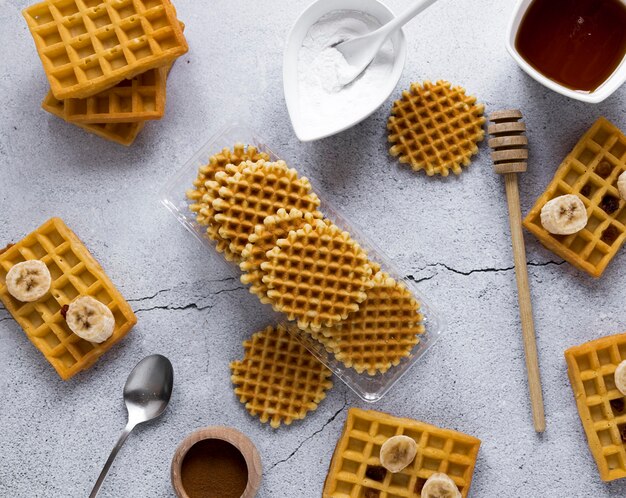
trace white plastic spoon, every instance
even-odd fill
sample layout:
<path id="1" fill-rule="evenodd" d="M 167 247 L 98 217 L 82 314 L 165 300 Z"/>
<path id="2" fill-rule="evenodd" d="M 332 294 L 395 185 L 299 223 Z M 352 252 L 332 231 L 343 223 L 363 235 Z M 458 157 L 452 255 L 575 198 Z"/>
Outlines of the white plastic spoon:
<path id="1" fill-rule="evenodd" d="M 334 46 L 344 57 L 353 70 L 343 78 L 344 85 L 348 84 L 358 77 L 373 60 L 388 37 L 417 15 L 434 3 L 437 0 L 418 0 L 404 12 L 373 32 L 358 37 L 343 41 Z"/>

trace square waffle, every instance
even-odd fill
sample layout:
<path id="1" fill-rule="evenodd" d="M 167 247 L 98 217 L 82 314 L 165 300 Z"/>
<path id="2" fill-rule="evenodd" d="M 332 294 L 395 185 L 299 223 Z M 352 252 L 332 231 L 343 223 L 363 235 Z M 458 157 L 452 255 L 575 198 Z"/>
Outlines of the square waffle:
<path id="1" fill-rule="evenodd" d="M 144 120 L 135 122 L 123 123 L 96 123 L 86 124 L 72 123 L 88 132 L 92 133 L 106 139 L 128 146 L 132 144 L 145 124 Z M 42 108 L 54 115 L 63 119 L 65 114 L 64 109 L 66 101 L 56 99 L 50 91 L 42 103 Z"/>
<path id="2" fill-rule="evenodd" d="M 395 417 L 381 412 L 350 408 L 343 432 L 335 449 L 323 490 L 323 498 L 419 498 L 422 486 L 433 473 L 440 472 L 447 474 L 456 484 L 463 498 L 467 498 L 480 445 L 480 439 L 451 430 L 439 428 L 416 420 Z M 381 468 L 379 456 L 381 446 L 389 438 L 396 435 L 405 435 L 414 439 L 418 445 L 417 455 L 410 465 L 398 473 L 392 473 Z"/>
<path id="3" fill-rule="evenodd" d="M 619 334 L 595 340 L 569 349 L 565 353 L 570 381 L 575 397 L 580 418 L 586 434 L 591 452 L 596 462 L 602 480 L 609 481 L 626 477 L 626 397 L 615 387 L 614 374 L 618 364 L 626 359 L 626 334 Z"/>
<path id="4" fill-rule="evenodd" d="M 83 99 L 71 98 L 65 100 L 64 111 L 64 119 L 69 122 L 85 124 L 120 123 L 161 119 L 165 111 L 166 91 L 166 81 L 169 67 L 151 69 L 129 80 L 125 79 L 118 83 L 113 87 L 97 94 Z"/>
<path id="5" fill-rule="evenodd" d="M 618 176 L 626 169 L 626 136 L 605 118 L 599 118 L 580 140 L 558 168 L 552 181 L 526 217 L 523 223 L 528 230 L 535 234 L 543 245 L 576 267 L 595 277 L 600 277 L 626 239 L 626 203 L 621 199 L 616 185 Z M 540 217 L 542 207 L 551 199 L 566 194 L 577 195 L 586 206 L 589 220 L 586 227 L 579 232 L 571 235 L 553 235 L 543 228 Z"/>
<path id="6" fill-rule="evenodd" d="M 131 308 L 111 282 L 100 266 L 77 236 L 58 218 L 52 218 L 26 237 L 0 254 L 0 299 L 14 318 L 20 325 L 31 342 L 37 347 L 63 380 L 67 380 L 80 371 L 89 368 L 103 354 L 124 337 L 136 323 L 136 318 Z M 76 296 L 91 296 L 109 307 L 115 317 L 115 327 L 112 337 L 100 344 L 88 342 L 70 331 L 61 312 L 62 307 L 72 302 Z M 5 283 L 6 274 L 15 263 L 38 258 L 46 264 L 51 274 L 52 280 L 50 292 L 38 301 L 26 303 L 14 299 L 7 290 Z"/>
<path id="7" fill-rule="evenodd" d="M 125 79 L 129 79 L 152 68 L 164 66 L 188 51 L 188 47 L 174 9 L 169 0 L 47 0 L 26 8 L 23 12 L 55 97 L 59 99 L 88 97 L 108 88 Z"/>

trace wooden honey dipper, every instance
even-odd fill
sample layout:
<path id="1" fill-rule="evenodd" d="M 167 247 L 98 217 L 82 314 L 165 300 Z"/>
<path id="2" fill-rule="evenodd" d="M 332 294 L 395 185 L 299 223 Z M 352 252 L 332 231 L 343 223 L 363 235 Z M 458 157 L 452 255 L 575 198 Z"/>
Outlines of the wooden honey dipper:
<path id="1" fill-rule="evenodd" d="M 492 150 L 491 155 L 496 173 L 504 175 L 509 215 L 521 321 L 531 404 L 535 430 L 539 433 L 545 432 L 545 418 L 531 300 L 529 287 L 526 254 L 522 229 L 522 223 L 517 174 L 527 170 L 528 148 L 528 140 L 524 133 L 526 129 L 525 124 L 521 122 L 522 114 L 519 110 L 501 110 L 491 114 L 489 118 L 491 123 L 488 127 L 488 133 L 492 136 L 487 143 Z"/>

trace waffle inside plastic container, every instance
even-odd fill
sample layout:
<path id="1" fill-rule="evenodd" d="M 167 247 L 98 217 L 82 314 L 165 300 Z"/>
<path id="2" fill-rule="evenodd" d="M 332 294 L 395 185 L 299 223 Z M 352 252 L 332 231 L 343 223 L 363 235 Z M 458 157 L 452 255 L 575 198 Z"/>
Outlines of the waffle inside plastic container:
<path id="1" fill-rule="evenodd" d="M 294 335 L 323 363 L 341 380 L 365 401 L 374 402 L 383 397 L 391 388 L 418 360 L 432 345 L 443 331 L 445 324 L 424 296 L 419 292 L 414 283 L 403 278 L 402 274 L 375 244 L 365 236 L 361 229 L 348 221 L 320 195 L 313 178 L 313 188 L 321 200 L 320 210 L 338 226 L 349 233 L 368 253 L 370 259 L 380 264 L 385 272 L 408 287 L 415 298 L 421 305 L 425 332 L 419 336 L 419 342 L 407 357 L 403 358 L 398 365 L 392 367 L 384 373 L 371 376 L 347 367 L 342 363 L 320 343 L 291 323 L 285 323 L 289 331 Z M 197 177 L 199 168 L 208 163 L 210 157 L 225 148 L 232 148 L 235 143 L 256 146 L 259 150 L 267 152 L 272 160 L 285 159 L 289 166 L 299 170 L 298 165 L 269 148 L 267 143 L 252 130 L 243 124 L 235 123 L 225 127 L 208 140 L 181 169 L 161 190 L 160 197 L 163 204 L 196 239 L 206 247 L 213 262 L 229 267 L 231 274 L 239 277 L 241 273 L 237 265 L 228 262 L 214 249 L 214 242 L 205 237 L 206 227 L 196 223 L 196 214 L 189 209 L 191 202 L 185 194 Z"/>

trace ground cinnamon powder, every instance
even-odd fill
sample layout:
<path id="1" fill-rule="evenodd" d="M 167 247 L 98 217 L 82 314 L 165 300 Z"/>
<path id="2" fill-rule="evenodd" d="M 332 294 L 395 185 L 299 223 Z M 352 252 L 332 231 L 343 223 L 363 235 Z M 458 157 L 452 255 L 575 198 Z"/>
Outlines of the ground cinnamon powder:
<path id="1" fill-rule="evenodd" d="M 190 448 L 183 461 L 181 471 L 181 476 L 183 487 L 189 498 L 240 498 L 246 488 L 248 480 L 248 473 L 246 461 L 240 451 L 233 445 L 225 441 L 217 439 L 207 439 L 197 443 Z"/>

